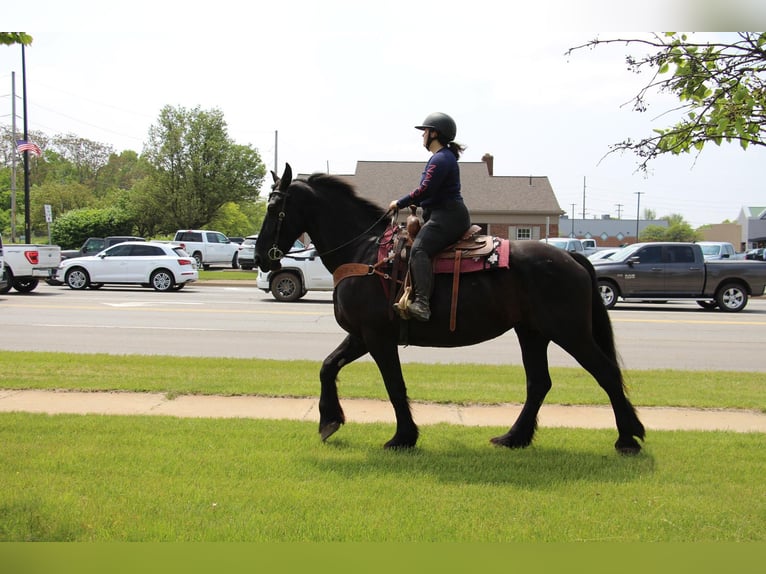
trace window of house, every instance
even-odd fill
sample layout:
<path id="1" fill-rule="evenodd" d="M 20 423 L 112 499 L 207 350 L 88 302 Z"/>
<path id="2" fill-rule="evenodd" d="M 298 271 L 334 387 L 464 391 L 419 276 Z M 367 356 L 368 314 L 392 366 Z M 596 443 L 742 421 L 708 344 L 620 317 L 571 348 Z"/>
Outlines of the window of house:
<path id="1" fill-rule="evenodd" d="M 528 240 L 532 239 L 532 232 L 531 228 L 525 227 L 516 227 L 516 240 Z"/>

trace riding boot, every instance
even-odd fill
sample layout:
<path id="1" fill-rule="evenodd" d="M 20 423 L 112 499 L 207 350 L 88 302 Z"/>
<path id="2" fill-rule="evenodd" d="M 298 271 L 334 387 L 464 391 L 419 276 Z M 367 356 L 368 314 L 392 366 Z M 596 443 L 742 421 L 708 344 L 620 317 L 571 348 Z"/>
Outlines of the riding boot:
<path id="1" fill-rule="evenodd" d="M 426 252 L 419 251 L 411 257 L 410 268 L 414 284 L 415 300 L 408 306 L 407 310 L 410 317 L 420 321 L 428 321 L 430 318 L 430 310 L 429 301 L 432 289 L 433 277 L 432 263 Z"/>

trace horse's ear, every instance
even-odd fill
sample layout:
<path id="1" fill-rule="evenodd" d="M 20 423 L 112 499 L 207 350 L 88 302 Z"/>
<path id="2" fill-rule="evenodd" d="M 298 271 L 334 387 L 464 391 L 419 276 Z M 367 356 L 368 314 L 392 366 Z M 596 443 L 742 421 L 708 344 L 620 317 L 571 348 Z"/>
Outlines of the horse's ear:
<path id="1" fill-rule="evenodd" d="M 279 179 L 279 178 L 275 171 L 273 170 L 270 171 L 273 181 L 273 183 L 277 183 Z"/>
<path id="2" fill-rule="evenodd" d="M 285 191 L 290 184 L 292 180 L 292 170 L 290 165 L 286 163 L 285 168 L 279 184 L 280 191 Z"/>

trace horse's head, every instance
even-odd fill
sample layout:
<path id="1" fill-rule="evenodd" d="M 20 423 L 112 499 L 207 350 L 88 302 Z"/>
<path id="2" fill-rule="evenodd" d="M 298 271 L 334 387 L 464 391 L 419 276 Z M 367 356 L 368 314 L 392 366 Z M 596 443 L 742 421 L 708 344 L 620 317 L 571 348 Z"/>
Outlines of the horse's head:
<path id="1" fill-rule="evenodd" d="M 295 217 L 296 208 L 294 198 L 291 198 L 292 169 L 287 163 L 281 178 L 272 170 L 272 177 L 274 181 L 271 192 L 268 198 L 267 209 L 255 247 L 255 265 L 264 271 L 277 270 L 281 267 L 280 260 L 292 247 L 295 241 L 305 229 L 300 228 L 299 217 Z M 289 213 L 294 217 L 288 217 Z"/>

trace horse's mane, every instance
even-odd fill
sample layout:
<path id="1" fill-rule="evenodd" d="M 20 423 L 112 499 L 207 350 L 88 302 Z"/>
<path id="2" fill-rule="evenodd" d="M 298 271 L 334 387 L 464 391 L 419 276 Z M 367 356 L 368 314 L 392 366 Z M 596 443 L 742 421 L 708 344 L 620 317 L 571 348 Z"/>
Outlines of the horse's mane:
<path id="1" fill-rule="evenodd" d="M 339 199 L 344 198 L 349 198 L 365 213 L 375 219 L 381 218 L 385 212 L 380 206 L 369 200 L 360 196 L 353 185 L 338 176 L 321 173 L 313 173 L 306 181 L 316 193 L 329 197 L 338 196 Z"/>

